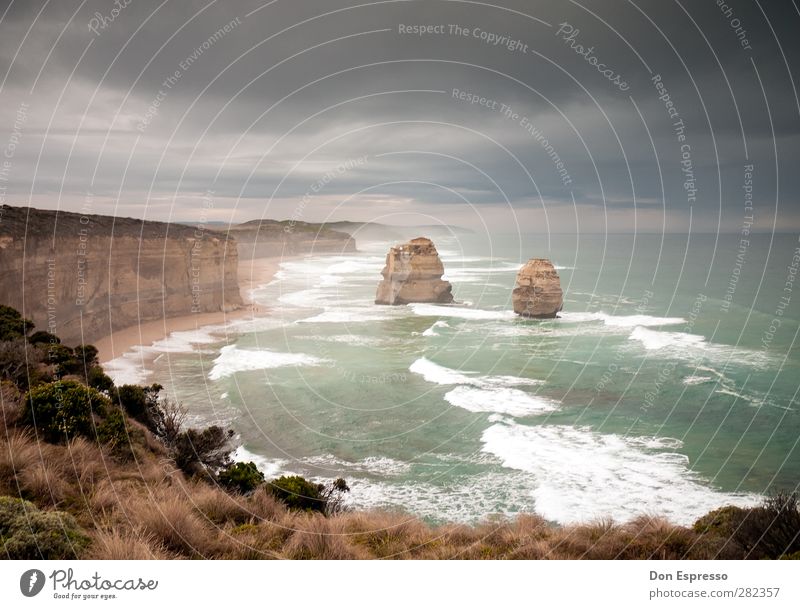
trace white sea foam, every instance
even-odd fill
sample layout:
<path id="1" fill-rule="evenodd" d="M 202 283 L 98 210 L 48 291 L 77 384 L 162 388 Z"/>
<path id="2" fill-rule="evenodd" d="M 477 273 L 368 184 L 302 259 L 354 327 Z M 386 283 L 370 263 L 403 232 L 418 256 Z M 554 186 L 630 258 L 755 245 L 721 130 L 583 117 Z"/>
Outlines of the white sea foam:
<path id="1" fill-rule="evenodd" d="M 274 478 L 291 472 L 284 471 L 286 460 L 274 459 L 268 459 L 260 455 L 251 452 L 240 445 L 231 456 L 235 462 L 253 462 L 264 475 L 267 480 L 274 479 Z"/>
<path id="2" fill-rule="evenodd" d="M 198 349 L 198 345 L 206 345 L 216 343 L 220 341 L 218 334 L 225 332 L 225 326 L 219 325 L 211 325 L 196 330 L 180 331 L 171 332 L 166 338 L 155 341 L 149 345 L 134 345 L 124 354 L 112 360 L 102 363 L 103 369 L 117 385 L 126 384 L 145 384 L 152 371 L 147 368 L 146 362 L 156 362 L 166 353 L 213 353 L 213 351 Z"/>
<path id="3" fill-rule="evenodd" d="M 630 334 L 629 339 L 641 342 L 645 349 L 650 350 L 658 350 L 666 348 L 690 349 L 705 348 L 707 344 L 704 337 L 697 335 L 680 332 L 668 332 L 654 331 L 640 326 L 634 328 L 633 332 Z"/>
<path id="4" fill-rule="evenodd" d="M 330 454 L 325 454 L 302 459 L 303 464 L 322 469 L 328 469 L 333 474 L 339 474 L 344 471 L 350 476 L 350 472 L 359 472 L 388 477 L 405 474 L 410 471 L 411 464 L 384 456 L 372 456 L 356 461 L 347 461 Z"/>
<path id="5" fill-rule="evenodd" d="M 377 347 L 385 344 L 388 340 L 385 338 L 355 334 L 341 334 L 343 335 L 301 336 L 295 337 L 298 339 L 320 341 L 359 346 Z"/>
<path id="6" fill-rule="evenodd" d="M 473 384 L 474 378 L 467 376 L 467 374 L 475 374 L 461 372 L 439 365 L 431 361 L 424 357 L 414 361 L 408 369 L 412 372 L 421 375 L 428 382 L 442 385 L 465 384 Z"/>
<path id="7" fill-rule="evenodd" d="M 283 293 L 277 298 L 280 303 L 289 305 L 293 307 L 310 308 L 324 308 L 325 304 L 330 300 L 330 295 L 324 290 L 317 288 L 299 290 Z"/>
<path id="8" fill-rule="evenodd" d="M 688 385 L 698 385 L 715 380 L 709 376 L 695 375 L 688 375 L 682 379 L 683 384 Z"/>
<path id="9" fill-rule="evenodd" d="M 754 495 L 723 493 L 706 486 L 688 467 L 686 456 L 674 453 L 653 451 L 650 447 L 662 448 L 651 439 L 627 438 L 612 434 L 601 434 L 585 429 L 566 426 L 525 426 L 508 422 L 497 422 L 482 433 L 483 450 L 499 458 L 504 466 L 529 473 L 535 481 L 530 509 L 560 523 L 586 522 L 595 519 L 609 517 L 619 521 L 626 521 L 640 514 L 661 514 L 678 524 L 687 525 L 712 509 L 728 504 L 747 506 L 756 504 L 760 498 Z M 671 448 L 678 445 L 672 440 L 665 445 Z"/>
<path id="10" fill-rule="evenodd" d="M 223 326 L 209 326 L 197 330 L 171 332 L 166 338 L 156 341 L 152 345 L 146 349 L 163 353 L 188 353 L 196 351 L 196 345 L 211 344 L 219 341 L 219 338 L 212 335 L 214 333 L 218 333 L 224 330 Z"/>
<path id="11" fill-rule="evenodd" d="M 424 331 L 423 331 L 422 335 L 427 337 L 434 336 L 439 336 L 439 332 L 436 332 L 436 328 L 447 328 L 451 327 L 445 321 L 436 321 L 433 325 Z"/>
<path id="12" fill-rule="evenodd" d="M 325 268 L 325 272 L 331 274 L 343 274 L 350 275 L 356 273 L 372 273 L 384 260 L 377 257 L 370 257 L 368 258 L 363 258 L 345 259 L 335 263 Z"/>
<path id="13" fill-rule="evenodd" d="M 235 345 L 230 345 L 222 348 L 219 356 L 213 361 L 214 365 L 207 378 L 213 380 L 218 380 L 232 375 L 237 372 L 293 366 L 317 366 L 325 364 L 327 360 L 300 353 L 285 353 L 263 350 L 240 349 Z"/>
<path id="14" fill-rule="evenodd" d="M 441 385 L 469 385 L 486 388 L 526 385 L 536 385 L 542 382 L 541 380 L 507 375 L 483 376 L 468 376 L 477 374 L 476 372 L 460 371 L 442 366 L 423 357 L 414 361 L 409 368 L 410 371 L 421 375 L 426 381 Z"/>
<path id="15" fill-rule="evenodd" d="M 103 370 L 113 381 L 115 385 L 133 384 L 144 385 L 152 372 L 146 368 L 142 353 L 136 346 L 132 350 L 112 360 L 102 363 Z"/>
<path id="16" fill-rule="evenodd" d="M 496 311 L 453 306 L 445 306 L 417 303 L 409 305 L 414 314 L 422 316 L 460 318 L 470 320 L 499 320 L 512 319 L 517 316 L 513 311 L 499 310 Z"/>
<path id="17" fill-rule="evenodd" d="M 344 277 L 339 275 L 328 274 L 320 277 L 319 287 L 329 287 L 336 286 L 340 284 L 344 281 Z"/>
<path id="18" fill-rule="evenodd" d="M 680 332 L 655 331 L 642 327 L 636 327 L 628 339 L 639 342 L 647 351 L 658 351 L 659 355 L 663 355 L 678 359 L 688 360 L 695 363 L 702 362 L 718 362 L 726 366 L 745 365 L 749 367 L 764 368 L 772 365 L 773 361 L 769 354 L 759 351 L 723 344 L 709 342 L 702 336 Z M 735 389 L 736 382 L 709 366 L 699 366 L 697 370 L 703 370 L 716 376 L 718 382 L 727 390 Z M 759 406 L 763 400 L 752 397 L 740 396 Z"/>
<path id="19" fill-rule="evenodd" d="M 265 285 L 265 287 L 273 285 L 279 283 L 287 278 L 286 272 L 284 270 L 280 269 L 273 274 L 272 280 Z"/>
<path id="20" fill-rule="evenodd" d="M 530 509 L 531 478 L 522 473 L 486 472 L 457 477 L 444 486 L 417 480 L 402 483 L 356 477 L 347 479 L 351 490 L 347 505 L 360 509 L 400 509 L 440 522 L 474 522 L 485 519 L 487 515 L 500 514 L 510 517 Z"/>
<path id="21" fill-rule="evenodd" d="M 550 400 L 531 395 L 521 390 L 510 388 L 501 388 L 485 389 L 461 385 L 445 394 L 444 399 L 451 404 L 472 412 L 487 412 L 517 416 L 523 416 L 553 411 L 557 409 L 558 404 Z"/>
<path id="22" fill-rule="evenodd" d="M 602 321 L 606 326 L 627 328 L 672 325 L 686 323 L 686 319 L 675 317 L 661 317 L 637 314 L 635 315 L 610 315 L 603 312 L 560 312 L 558 318 L 565 322 L 574 323 L 582 323 L 596 321 Z"/>
<path id="23" fill-rule="evenodd" d="M 311 317 L 298 320 L 297 323 L 357 323 L 379 321 L 392 319 L 392 316 L 377 309 L 362 308 L 356 309 L 330 309 Z"/>

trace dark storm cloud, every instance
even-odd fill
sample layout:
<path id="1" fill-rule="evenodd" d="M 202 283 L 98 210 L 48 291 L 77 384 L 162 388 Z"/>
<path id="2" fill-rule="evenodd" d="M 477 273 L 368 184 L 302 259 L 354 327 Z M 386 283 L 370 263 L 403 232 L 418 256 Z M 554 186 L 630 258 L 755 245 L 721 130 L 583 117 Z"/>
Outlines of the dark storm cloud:
<path id="1" fill-rule="evenodd" d="M 674 228 L 686 228 L 690 211 L 694 227 L 735 230 L 742 222 L 741 190 L 744 164 L 755 165 L 757 221 L 768 228 L 776 218 L 782 228 L 795 228 L 799 182 L 796 170 L 800 113 L 796 97 L 798 12 L 791 3 L 590 2 L 385 2 L 370 5 L 344 1 L 161 2 L 129 0 L 116 3 L 65 1 L 0 3 L 1 144 L 17 137 L 2 193 L 6 201 L 78 208 L 88 199 L 110 211 L 155 217 L 192 218 L 203 192 L 214 191 L 219 217 L 293 216 L 325 218 L 345 199 L 335 216 L 365 219 L 394 208 L 430 214 L 450 214 L 466 201 L 490 214 L 492 209 L 548 210 L 563 230 L 575 229 L 573 198 L 585 218 L 636 210 L 643 215 L 639 227 L 660 229 L 665 216 Z M 399 24 L 438 26 L 436 32 L 421 36 L 399 33 Z M 483 105 L 453 98 L 453 89 L 487 98 Z M 609 76 L 603 76 L 593 62 L 604 64 Z M 457 36 L 451 24 L 470 30 Z M 668 93 L 672 107 L 657 98 Z"/>

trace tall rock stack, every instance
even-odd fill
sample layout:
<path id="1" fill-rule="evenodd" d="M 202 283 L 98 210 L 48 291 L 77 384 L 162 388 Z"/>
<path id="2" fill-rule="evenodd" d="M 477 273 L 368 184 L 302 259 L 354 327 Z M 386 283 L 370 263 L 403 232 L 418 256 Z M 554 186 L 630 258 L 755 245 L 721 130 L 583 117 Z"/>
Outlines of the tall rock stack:
<path id="1" fill-rule="evenodd" d="M 550 318 L 555 318 L 557 313 L 563 309 L 563 296 L 559 277 L 553 265 L 548 259 L 538 258 L 532 258 L 518 272 L 516 286 L 512 294 L 513 307 L 515 312 L 524 317 L 545 319 Z"/>
<path id="2" fill-rule="evenodd" d="M 451 303 L 453 300 L 451 283 L 440 279 L 444 273 L 444 268 L 434 244 L 430 239 L 420 237 L 398 246 L 392 247 L 386 257 L 386 264 L 382 272 L 384 278 L 378 286 L 375 304 L 400 305 L 411 303 Z"/>

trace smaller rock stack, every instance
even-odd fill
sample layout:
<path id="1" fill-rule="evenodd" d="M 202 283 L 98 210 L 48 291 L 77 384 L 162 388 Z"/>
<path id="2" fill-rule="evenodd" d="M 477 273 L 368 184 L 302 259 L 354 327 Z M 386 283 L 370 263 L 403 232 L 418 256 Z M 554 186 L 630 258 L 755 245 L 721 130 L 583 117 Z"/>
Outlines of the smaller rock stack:
<path id="1" fill-rule="evenodd" d="M 532 258 L 518 272 L 516 284 L 512 294 L 514 312 L 524 317 L 544 319 L 555 318 L 557 313 L 563 309 L 563 296 L 559 277 L 553 265 L 548 259 L 538 258 Z"/>
<path id="2" fill-rule="evenodd" d="M 441 279 L 445 270 L 433 243 L 429 238 L 420 237 L 398 246 L 392 247 L 386 257 L 386 265 L 382 271 L 383 279 L 377 289 L 375 304 L 400 305 L 411 303 L 451 303 L 453 300 L 451 283 Z"/>

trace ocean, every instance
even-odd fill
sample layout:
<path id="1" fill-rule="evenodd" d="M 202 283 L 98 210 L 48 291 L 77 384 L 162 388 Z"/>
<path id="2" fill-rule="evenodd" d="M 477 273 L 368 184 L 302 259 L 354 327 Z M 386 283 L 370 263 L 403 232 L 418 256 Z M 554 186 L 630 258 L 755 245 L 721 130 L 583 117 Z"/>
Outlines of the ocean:
<path id="1" fill-rule="evenodd" d="M 255 461 L 268 477 L 293 472 L 320 480 L 343 476 L 351 486 L 350 504 L 357 508 L 399 509 L 436 522 L 470 522 L 534 511 L 559 524 L 605 518 L 625 521 L 641 514 L 660 515 L 685 525 L 710 510 L 726 504 L 751 505 L 773 490 L 796 490 L 800 481 L 800 419 L 798 415 L 800 295 L 792 293 L 800 255 L 797 235 L 662 235 L 457 235 L 435 237 L 457 304 L 450 306 L 421 304 L 393 307 L 372 304 L 389 241 L 358 241 L 359 253 L 286 260 L 273 281 L 255 290 L 251 298 L 273 311 L 270 316 L 195 332 L 180 332 L 114 362 L 117 378 L 160 383 L 190 410 L 191 423 L 231 425 L 242 444 L 236 458 Z M 517 268 L 530 257 L 550 257 L 560 274 L 565 300 L 560 319 L 543 321 L 519 319 L 510 309 Z"/>

